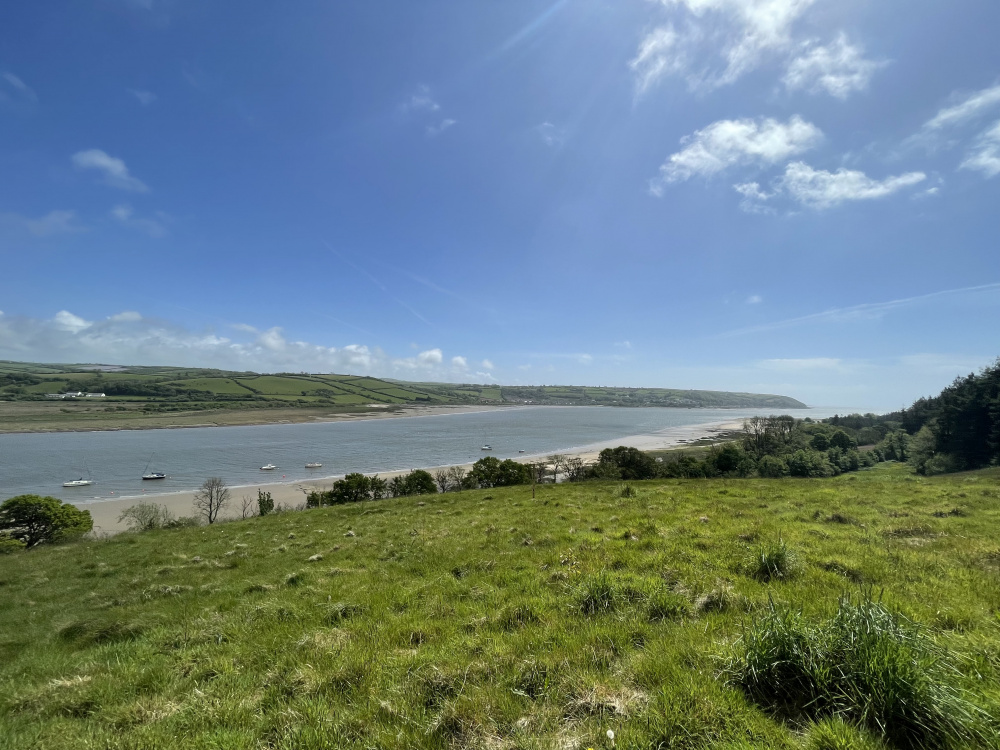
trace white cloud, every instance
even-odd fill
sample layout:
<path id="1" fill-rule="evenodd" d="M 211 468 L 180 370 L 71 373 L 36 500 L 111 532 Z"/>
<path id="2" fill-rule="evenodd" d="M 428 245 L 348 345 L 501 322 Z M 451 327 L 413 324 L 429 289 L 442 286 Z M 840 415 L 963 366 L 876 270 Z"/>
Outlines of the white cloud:
<path id="1" fill-rule="evenodd" d="M 461 356 L 454 356 L 451 361 L 453 367 L 464 370 L 468 368 L 468 364 L 466 358 Z"/>
<path id="2" fill-rule="evenodd" d="M 406 374 L 411 368 L 397 365 L 379 349 L 357 344 L 338 347 L 330 347 L 286 339 L 282 329 L 274 328 L 261 332 L 248 330 L 238 339 L 218 335 L 211 331 L 197 331 L 164 321 L 147 318 L 134 311 L 120 312 L 102 320 L 90 321 L 63 309 L 50 320 L 7 315 L 0 318 L 0 358 L 27 361 L 82 362 L 192 366 L 267 372 L 336 372 L 389 376 Z M 442 379 L 449 379 L 449 372 L 428 367 L 425 374 Z"/>
<path id="3" fill-rule="evenodd" d="M 438 365 L 442 363 L 443 359 L 442 349 L 436 348 L 430 350 L 424 351 L 418 354 L 417 359 L 420 364 L 427 365 Z"/>
<path id="4" fill-rule="evenodd" d="M 942 109 L 931 119 L 925 123 L 922 129 L 925 132 L 932 132 L 967 123 L 994 107 L 1000 105 L 1000 83 L 966 96 L 956 104 Z"/>
<path id="5" fill-rule="evenodd" d="M 481 363 L 481 367 L 485 370 L 489 371 L 495 369 L 495 367 L 491 360 L 487 359 L 483 359 Z"/>
<path id="6" fill-rule="evenodd" d="M 641 94 L 666 75 L 687 73 L 689 85 L 695 88 L 712 88 L 732 83 L 758 66 L 767 55 L 781 52 L 793 47 L 792 26 L 816 0 L 659 0 L 659 4 L 672 12 L 671 20 L 685 25 L 683 31 L 677 32 L 674 24 L 662 25 L 647 34 L 640 44 L 637 54 L 630 64 L 636 76 L 636 90 Z M 723 64 L 705 63 L 700 59 L 706 47 L 711 54 L 721 56 Z"/>
<path id="7" fill-rule="evenodd" d="M 110 186 L 125 190 L 137 192 L 147 192 L 148 188 L 143 182 L 130 175 L 129 171 L 123 160 L 111 156 L 99 149 L 91 149 L 78 152 L 72 156 L 72 161 L 77 168 L 84 169 L 95 169 L 103 173 L 104 177 L 103 182 Z"/>
<path id="8" fill-rule="evenodd" d="M 827 46 L 812 46 L 789 64 L 784 80 L 786 87 L 791 90 L 802 89 L 814 93 L 825 91 L 836 98 L 845 99 L 854 91 L 862 91 L 867 88 L 871 78 L 877 70 L 888 63 L 865 59 L 861 47 L 850 44 L 845 34 L 841 33 L 834 42 Z"/>
<path id="9" fill-rule="evenodd" d="M 614 345 L 616 347 L 625 349 L 629 350 L 633 347 L 629 340 L 624 340 L 619 342 L 615 342 Z"/>
<path id="10" fill-rule="evenodd" d="M 157 95 L 151 92 L 142 90 L 128 89 L 128 90 L 138 101 L 142 106 L 148 106 L 157 100 Z"/>
<path id="11" fill-rule="evenodd" d="M 283 335 L 281 327 L 274 327 L 258 334 L 257 341 L 259 345 L 272 352 L 283 352 L 289 344 Z"/>
<path id="12" fill-rule="evenodd" d="M 1000 120 L 979 136 L 972 149 L 959 167 L 963 169 L 981 171 L 988 179 L 1000 174 Z"/>
<path id="13" fill-rule="evenodd" d="M 88 321 L 65 310 L 61 310 L 55 315 L 53 321 L 57 327 L 61 330 L 73 333 L 77 333 L 91 327 L 93 323 Z"/>
<path id="14" fill-rule="evenodd" d="M 687 68 L 686 52 L 680 42 L 680 37 L 672 25 L 667 25 L 652 30 L 642 39 L 635 58 L 628 63 L 636 76 L 636 93 L 640 95 L 645 92 L 665 76 L 682 72 Z"/>
<path id="15" fill-rule="evenodd" d="M 401 105 L 401 109 L 405 112 L 435 112 L 440 110 L 440 106 L 431 96 L 429 86 L 422 85 Z"/>
<path id="16" fill-rule="evenodd" d="M 841 169 L 834 173 L 824 170 L 817 170 L 800 161 L 788 165 L 780 184 L 790 197 L 807 206 L 819 209 L 829 208 L 846 201 L 868 200 L 882 198 L 926 180 L 926 175 L 921 172 L 912 172 L 879 180 L 870 178 L 860 171 Z"/>
<path id="17" fill-rule="evenodd" d="M 763 302 L 763 298 L 759 295 L 752 295 L 746 299 L 746 303 L 750 305 L 755 305 L 759 304 Z"/>
<path id="18" fill-rule="evenodd" d="M 442 120 L 442 121 L 435 125 L 430 125 L 426 127 L 426 132 L 429 137 L 434 137 L 440 135 L 458 123 L 456 119 L 446 118 Z"/>
<path id="19" fill-rule="evenodd" d="M 35 219 L 12 213 L 0 214 L 0 225 L 6 225 L 29 233 L 37 237 L 46 237 L 59 234 L 68 234 L 86 231 L 86 228 L 76 223 L 76 212 L 69 210 L 54 210 L 41 217 Z"/>
<path id="20" fill-rule="evenodd" d="M 664 184 L 686 180 L 694 176 L 710 176 L 733 166 L 751 164 L 770 165 L 813 148 L 823 138 L 820 129 L 796 115 L 785 124 L 771 118 L 763 119 L 720 120 L 682 140 L 683 149 L 669 157 L 660 168 L 661 176 L 651 184 L 652 193 L 660 195 Z"/>
<path id="21" fill-rule="evenodd" d="M 134 216 L 134 212 L 131 206 L 127 204 L 120 204 L 111 210 L 111 216 L 124 225 L 138 230 L 143 232 L 154 238 L 164 237 L 167 233 L 165 226 L 159 221 L 153 219 L 138 217 Z M 162 218 L 165 215 L 160 214 Z"/>
<path id="22" fill-rule="evenodd" d="M 748 213 L 767 214 L 774 213 L 774 209 L 769 206 L 765 205 L 765 203 L 775 197 L 779 192 L 768 193 L 763 190 L 758 182 L 748 182 L 733 185 L 734 190 L 743 196 L 740 206 L 741 210 Z"/>

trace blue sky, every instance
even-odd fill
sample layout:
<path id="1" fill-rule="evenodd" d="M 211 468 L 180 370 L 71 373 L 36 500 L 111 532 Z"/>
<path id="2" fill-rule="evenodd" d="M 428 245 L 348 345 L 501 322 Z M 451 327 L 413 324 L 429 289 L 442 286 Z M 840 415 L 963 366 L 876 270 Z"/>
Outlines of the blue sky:
<path id="1" fill-rule="evenodd" d="M 335 371 L 413 379 L 681 387 L 778 392 L 815 404 L 894 408 L 931 393 L 1000 355 L 1000 46 L 1000 6 L 993 0 L 941 3 L 928 0 L 574 0 L 294 2 L 171 0 L 90 0 L 78 2 L 5 3 L 0 12 L 0 359 L 197 365 L 265 371 Z"/>

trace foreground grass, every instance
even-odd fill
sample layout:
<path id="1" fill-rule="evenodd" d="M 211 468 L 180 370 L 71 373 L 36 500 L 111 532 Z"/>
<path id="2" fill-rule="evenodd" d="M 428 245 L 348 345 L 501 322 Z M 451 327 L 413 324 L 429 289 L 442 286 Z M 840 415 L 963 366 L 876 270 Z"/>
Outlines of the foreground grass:
<path id="1" fill-rule="evenodd" d="M 642 483 L 542 486 L 533 501 L 530 488 L 476 491 L 313 510 L 202 528 L 131 535 L 0 558 L 0 748 L 410 748 L 878 748 L 915 746 L 998 747 L 1000 689 L 1000 472 L 992 471 L 923 480 L 892 465 L 827 480 L 671 480 Z M 794 691 L 775 700 L 793 657 L 770 662 L 770 683 L 756 682 L 757 646 L 791 634 L 781 645 L 810 656 L 800 673 L 821 684 L 822 645 L 838 633 L 864 631 L 888 622 L 873 641 L 875 673 L 885 634 L 902 633 L 893 657 L 931 654 L 934 670 L 927 694 L 961 702 L 970 714 L 943 733 L 892 734 L 875 717 L 854 709 L 819 711 Z M 843 610 L 844 595 L 859 603 L 879 599 L 878 609 Z M 878 691 L 878 683 L 868 678 L 855 692 Z"/>

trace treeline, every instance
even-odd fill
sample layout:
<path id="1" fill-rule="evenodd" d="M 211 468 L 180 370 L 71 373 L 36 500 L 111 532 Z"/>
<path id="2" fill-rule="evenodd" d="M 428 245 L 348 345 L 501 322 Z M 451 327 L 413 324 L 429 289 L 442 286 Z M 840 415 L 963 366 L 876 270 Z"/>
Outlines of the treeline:
<path id="1" fill-rule="evenodd" d="M 980 468 L 1000 463 L 1000 360 L 980 372 L 957 379 L 936 397 L 919 399 L 907 409 L 884 415 L 854 415 L 830 418 L 829 423 L 864 436 L 866 440 L 878 436 L 873 451 L 880 460 L 897 460 L 909 462 L 918 473 L 929 475 Z"/>
<path id="2" fill-rule="evenodd" d="M 329 490 L 318 490 L 307 493 L 306 507 L 317 507 L 379 499 L 475 489 L 511 486 L 532 483 L 534 465 L 518 463 L 510 459 L 501 460 L 488 456 L 476 462 L 468 472 L 462 466 L 439 470 L 433 475 L 423 469 L 416 469 L 405 475 L 400 475 L 388 480 L 375 476 L 370 477 L 360 473 L 350 473 L 340 480 L 336 480 Z"/>

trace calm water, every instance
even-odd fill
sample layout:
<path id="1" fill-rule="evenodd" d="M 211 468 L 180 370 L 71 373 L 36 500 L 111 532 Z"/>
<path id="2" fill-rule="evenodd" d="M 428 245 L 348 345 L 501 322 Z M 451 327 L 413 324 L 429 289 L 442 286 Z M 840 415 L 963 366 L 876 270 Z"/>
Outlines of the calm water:
<path id="1" fill-rule="evenodd" d="M 736 419 L 776 411 L 590 407 L 527 407 L 475 413 L 313 424 L 102 432 L 0 435 L 0 499 L 24 493 L 51 495 L 65 500 L 84 501 L 196 489 L 208 476 L 221 476 L 231 487 L 339 475 L 352 471 L 371 472 L 466 463 L 482 458 L 481 445 L 490 444 L 497 458 L 551 453 L 634 435 L 653 434 L 667 429 Z M 821 418 L 850 410 L 814 409 L 786 411 L 797 417 Z M 82 476 L 94 479 L 93 486 L 63 489 L 62 482 Z M 167 473 L 165 481 L 143 482 L 140 478 L 148 463 L 149 470 Z M 305 470 L 306 462 L 322 462 L 320 470 Z M 261 472 L 260 465 L 276 463 L 277 471 Z"/>

